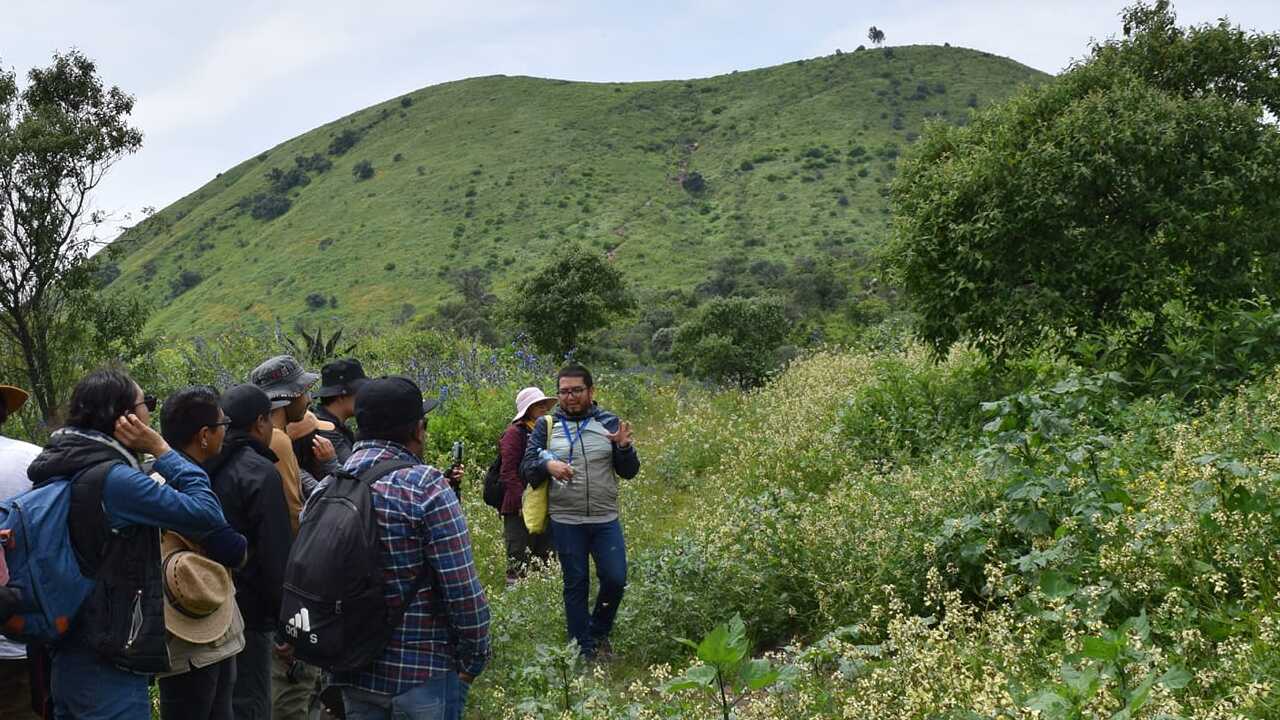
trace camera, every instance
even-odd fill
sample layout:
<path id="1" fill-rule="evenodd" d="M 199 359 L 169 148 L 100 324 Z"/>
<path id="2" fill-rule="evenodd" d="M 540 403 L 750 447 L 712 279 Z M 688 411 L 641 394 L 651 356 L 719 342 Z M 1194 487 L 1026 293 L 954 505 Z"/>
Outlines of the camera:
<path id="1" fill-rule="evenodd" d="M 456 441 L 452 444 L 451 455 L 451 462 L 454 467 L 459 466 L 463 464 L 464 458 L 464 441 Z"/>

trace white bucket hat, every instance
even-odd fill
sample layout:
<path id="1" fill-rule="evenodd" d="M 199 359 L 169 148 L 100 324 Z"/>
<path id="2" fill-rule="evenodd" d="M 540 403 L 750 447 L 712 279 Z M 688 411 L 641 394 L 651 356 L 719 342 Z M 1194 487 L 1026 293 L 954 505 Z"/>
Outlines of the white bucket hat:
<path id="1" fill-rule="evenodd" d="M 516 422 L 524 418 L 530 407 L 544 401 L 554 399 L 545 395 L 542 390 L 536 387 L 527 387 L 517 393 L 515 402 L 516 414 L 511 422 Z"/>

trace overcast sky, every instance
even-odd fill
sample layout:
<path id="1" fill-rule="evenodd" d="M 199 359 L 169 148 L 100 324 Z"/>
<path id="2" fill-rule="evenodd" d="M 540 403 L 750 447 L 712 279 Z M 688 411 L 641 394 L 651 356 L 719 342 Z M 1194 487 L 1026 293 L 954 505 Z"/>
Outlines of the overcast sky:
<path id="1" fill-rule="evenodd" d="M 587 81 L 630 81 L 702 77 L 772 65 L 858 46 L 872 24 L 886 32 L 886 45 L 942 43 L 982 49 L 1054 74 L 1086 53 L 1089 41 L 1119 34 L 1118 13 L 1130 0 L 968 0 L 907 0 L 896 2 L 713 0 L 680 2 L 659 0 L 509 1 L 363 0 L 275 2 L 0 0 L 0 64 L 22 74 L 35 65 L 46 65 L 54 51 L 77 47 L 97 62 L 101 77 L 137 97 L 133 120 L 144 132 L 143 150 L 121 162 L 99 188 L 95 206 L 120 218 L 145 206 L 163 208 L 239 162 L 307 130 L 374 103 L 436 83 L 490 74 L 525 75 Z M 1182 24 L 1212 21 L 1224 15 L 1247 29 L 1280 31 L 1280 3 L 1276 0 L 1183 0 L 1174 4 Z"/>

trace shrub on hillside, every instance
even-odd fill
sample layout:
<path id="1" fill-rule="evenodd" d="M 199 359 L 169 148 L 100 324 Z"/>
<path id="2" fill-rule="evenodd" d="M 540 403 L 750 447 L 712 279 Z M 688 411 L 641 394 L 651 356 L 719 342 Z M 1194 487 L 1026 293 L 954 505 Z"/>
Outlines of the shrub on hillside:
<path id="1" fill-rule="evenodd" d="M 375 169 L 369 160 L 363 160 L 356 163 L 352 169 L 352 173 L 357 181 L 366 180 L 373 177 L 375 173 Z"/>
<path id="2" fill-rule="evenodd" d="M 344 154 L 358 143 L 361 138 L 361 133 L 353 129 L 349 128 L 343 130 L 333 137 L 328 148 L 328 154 L 336 156 Z"/>
<path id="3" fill-rule="evenodd" d="M 177 277 L 171 280 L 169 298 L 173 299 L 193 288 L 202 282 L 203 277 L 200 273 L 190 270 L 182 270 Z"/>
<path id="4" fill-rule="evenodd" d="M 269 221 L 284 214 L 290 209 L 292 202 L 287 196 L 274 193 L 258 193 L 251 196 L 245 196 L 237 203 L 241 210 L 248 211 L 254 219 Z"/>
<path id="5" fill-rule="evenodd" d="M 563 247 L 519 283 L 508 306 L 511 319 L 540 351 L 560 356 L 579 348 L 579 342 L 585 334 L 607 327 L 614 319 L 628 314 L 635 308 L 635 299 L 623 274 L 600 253 L 580 246 Z"/>
<path id="6" fill-rule="evenodd" d="M 332 161 L 317 152 L 309 156 L 301 155 L 295 157 L 295 166 L 305 172 L 323 173 L 332 168 Z"/>
<path id="7" fill-rule="evenodd" d="M 300 167 L 295 167 L 285 171 L 273 167 L 265 176 L 269 183 L 272 193 L 283 195 L 287 194 L 292 188 L 306 186 L 311 181 L 306 172 Z"/>
<path id="8" fill-rule="evenodd" d="M 692 194 L 698 194 L 702 192 L 706 189 L 706 182 L 704 178 L 700 173 L 695 171 L 687 175 L 681 183 L 684 190 Z"/>
<path id="9" fill-rule="evenodd" d="M 697 377 L 723 383 L 728 381 L 744 389 L 760 385 L 778 365 L 777 352 L 786 339 L 790 326 L 786 319 L 782 304 L 774 299 L 715 298 L 699 309 L 694 318 L 678 327 L 672 341 L 672 355 L 681 369 Z"/>
<path id="10" fill-rule="evenodd" d="M 324 294 L 314 292 L 306 295 L 306 304 L 309 309 L 314 310 L 323 309 L 329 303 Z"/>

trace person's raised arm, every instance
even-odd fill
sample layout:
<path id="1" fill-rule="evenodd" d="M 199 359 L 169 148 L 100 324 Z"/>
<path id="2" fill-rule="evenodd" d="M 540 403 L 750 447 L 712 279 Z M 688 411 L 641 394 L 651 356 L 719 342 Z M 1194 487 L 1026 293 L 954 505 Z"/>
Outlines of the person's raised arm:
<path id="1" fill-rule="evenodd" d="M 163 485 L 139 470 L 123 464 L 114 466 L 107 476 L 103 491 L 103 501 L 114 528 L 135 524 L 170 529 L 190 538 L 202 538 L 227 526 L 219 500 L 212 491 L 206 473 L 175 451 L 169 450 L 155 459 L 154 470 L 167 481 Z"/>
<path id="2" fill-rule="evenodd" d="M 607 436 L 612 443 L 612 460 L 615 473 L 625 479 L 632 479 L 638 474 L 640 467 L 640 462 L 634 446 L 630 424 L 622 421 L 615 417 L 605 424 Z"/>

